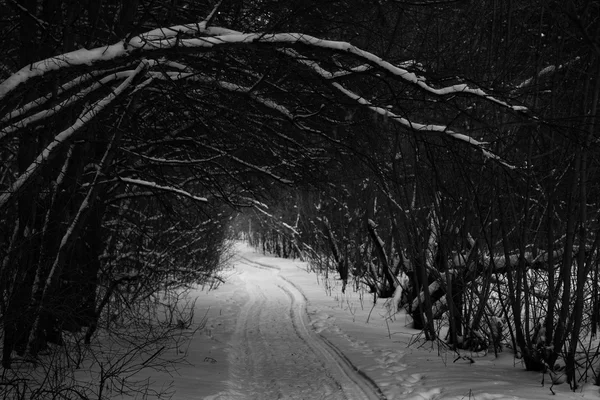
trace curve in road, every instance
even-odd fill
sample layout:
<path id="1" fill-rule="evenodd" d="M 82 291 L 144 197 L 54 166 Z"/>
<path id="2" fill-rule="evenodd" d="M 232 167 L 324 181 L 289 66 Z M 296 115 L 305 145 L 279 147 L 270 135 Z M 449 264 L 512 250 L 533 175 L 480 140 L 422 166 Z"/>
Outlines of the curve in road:
<path id="1" fill-rule="evenodd" d="M 386 399 L 380 389 L 345 357 L 342 352 L 310 328 L 306 308 L 306 299 L 302 293 L 293 283 L 280 276 L 278 269 L 241 258 L 235 265 L 249 297 L 247 303 L 243 305 L 237 321 L 229 352 L 230 371 L 227 392 L 215 397 L 221 399 L 269 399 L 376 400 Z"/>

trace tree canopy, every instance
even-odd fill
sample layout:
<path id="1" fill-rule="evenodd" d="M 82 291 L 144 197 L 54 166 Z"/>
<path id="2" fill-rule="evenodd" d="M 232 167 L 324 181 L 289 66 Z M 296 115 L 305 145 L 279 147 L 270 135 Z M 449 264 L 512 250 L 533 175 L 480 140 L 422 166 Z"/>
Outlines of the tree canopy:
<path id="1" fill-rule="evenodd" d="M 330 255 L 343 280 L 353 275 L 379 296 L 391 296 L 398 286 L 398 273 L 410 274 L 418 310 L 413 315 L 433 337 L 434 303 L 442 298 L 449 310 L 454 342 L 476 330 L 488 307 L 493 275 L 505 274 L 502 314 L 511 320 L 510 336 L 531 370 L 552 364 L 560 356 L 568 360 L 570 381 L 576 387 L 574 356 L 580 332 L 597 324 L 597 290 L 588 302 L 586 280 L 597 268 L 597 119 L 600 84 L 598 1 L 352 1 L 136 1 L 0 0 L 1 48 L 5 56 L 0 62 L 0 295 L 3 327 L 3 368 L 10 368 L 14 353 L 36 356 L 57 332 L 87 329 L 89 341 L 109 299 L 128 284 L 150 293 L 166 283 L 205 282 L 218 272 L 235 215 L 244 211 L 263 241 L 290 254 Z M 549 294 L 544 304 L 546 315 L 521 320 L 521 307 L 528 310 L 533 301 L 531 266 L 544 271 Z M 486 287 L 477 296 L 472 327 L 463 312 L 466 289 L 473 281 Z M 541 325 L 547 331 L 542 353 L 534 335 Z M 592 324 L 581 326 L 584 310 L 593 310 Z M 435 282 L 447 288 L 441 297 L 429 289 Z"/>

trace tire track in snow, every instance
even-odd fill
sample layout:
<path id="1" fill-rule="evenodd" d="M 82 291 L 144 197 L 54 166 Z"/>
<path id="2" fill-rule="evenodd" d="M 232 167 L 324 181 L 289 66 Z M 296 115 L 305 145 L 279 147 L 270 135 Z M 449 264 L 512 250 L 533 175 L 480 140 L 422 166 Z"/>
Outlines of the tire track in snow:
<path id="1" fill-rule="evenodd" d="M 228 384 L 230 390 L 216 398 L 241 399 L 316 399 L 339 400 L 346 399 L 337 382 L 295 329 L 292 319 L 291 302 L 287 294 L 278 286 L 279 281 L 275 275 L 276 271 L 259 270 L 251 267 L 239 265 L 237 270 L 241 271 L 239 276 L 244 283 L 249 296 L 247 303 L 242 307 L 233 336 L 229 354 L 230 372 Z"/>
<path id="2" fill-rule="evenodd" d="M 292 300 L 292 305 L 298 309 L 295 315 L 297 320 L 296 325 L 296 330 L 302 332 L 308 338 L 307 342 L 315 352 L 326 358 L 333 369 L 337 368 L 342 381 L 347 381 L 342 386 L 346 390 L 351 391 L 352 395 L 349 399 L 379 399 L 384 400 L 385 397 L 374 381 L 358 368 L 334 345 L 324 337 L 319 335 L 308 327 L 305 297 L 299 289 L 285 278 L 279 277 L 283 280 L 289 283 L 302 297 L 303 301 L 299 303 L 293 292 L 289 291 L 289 295 Z M 288 292 L 289 289 L 281 287 Z"/>
<path id="3" fill-rule="evenodd" d="M 299 288 L 279 274 L 279 268 L 258 263 L 245 258 L 238 266 L 250 297 L 239 316 L 229 356 L 231 367 L 228 394 L 218 398 L 272 398 L 301 399 L 386 399 L 377 385 L 347 359 L 340 350 L 313 330 L 308 321 L 305 296 Z"/>

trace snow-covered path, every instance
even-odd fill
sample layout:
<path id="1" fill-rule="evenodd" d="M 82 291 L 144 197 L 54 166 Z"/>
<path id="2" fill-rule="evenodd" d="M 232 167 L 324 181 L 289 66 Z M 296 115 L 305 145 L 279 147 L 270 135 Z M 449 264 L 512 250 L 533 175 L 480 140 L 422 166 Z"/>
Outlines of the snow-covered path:
<path id="1" fill-rule="evenodd" d="M 248 295 L 248 300 L 243 306 L 237 320 L 235 331 L 230 342 L 229 357 L 230 368 L 227 391 L 218 397 L 236 399 L 379 399 L 377 388 L 358 373 L 309 327 L 306 312 L 306 299 L 294 284 L 281 277 L 277 268 L 260 265 L 245 258 L 241 258 L 236 264 L 236 269 Z"/>
<path id="2" fill-rule="evenodd" d="M 313 399 L 448 400 L 541 400 L 551 398 L 555 400 L 600 399 L 600 393 L 597 387 L 588 384 L 574 394 L 566 385 L 541 384 L 544 377 L 540 373 L 526 372 L 508 350 L 499 355 L 467 353 L 463 358 L 440 344 L 424 341 L 420 332 L 410 328 L 410 321 L 404 312 L 391 317 L 383 300 L 373 304 L 371 297 L 350 287 L 342 295 L 340 281 L 333 275 L 326 279 L 313 273 L 305 262 L 277 258 L 262 254 L 242 243 L 236 243 L 236 254 L 224 275 L 226 281 L 215 290 L 193 289 L 188 296 L 197 299 L 195 306 L 196 324 L 202 319 L 208 321 L 189 341 L 186 347 L 186 363 L 179 366 L 177 373 L 169 375 L 148 371 L 136 375 L 137 379 L 153 381 L 153 388 L 170 387 L 173 400 Z"/>

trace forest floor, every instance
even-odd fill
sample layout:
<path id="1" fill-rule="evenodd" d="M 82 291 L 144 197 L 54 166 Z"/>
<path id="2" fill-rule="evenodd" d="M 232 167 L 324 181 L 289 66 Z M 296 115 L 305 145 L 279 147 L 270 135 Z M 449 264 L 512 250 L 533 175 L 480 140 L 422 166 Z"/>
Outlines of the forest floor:
<path id="1" fill-rule="evenodd" d="M 333 277 L 327 279 L 310 272 L 307 264 L 298 260 L 281 259 L 261 254 L 244 244 L 238 243 L 229 269 L 225 272 L 226 282 L 211 290 L 200 288 L 192 290 L 189 295 L 196 298 L 195 320 L 206 318 L 206 325 L 199 329 L 188 343 L 186 361 L 174 375 L 147 373 L 155 387 L 171 387 L 174 399 L 376 399 L 599 399 L 599 387 L 587 383 L 573 393 L 566 384 L 552 385 L 549 375 L 524 371 L 523 367 L 508 349 L 497 356 L 492 353 L 457 353 L 440 344 L 425 341 L 419 332 L 408 327 L 410 318 L 401 313 L 391 318 L 383 300 L 373 306 L 371 295 L 355 292 L 350 286 L 343 295 L 340 282 Z"/>

